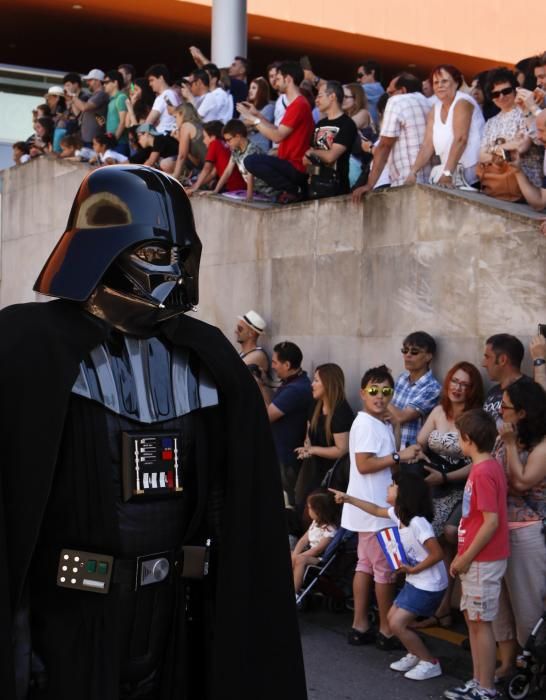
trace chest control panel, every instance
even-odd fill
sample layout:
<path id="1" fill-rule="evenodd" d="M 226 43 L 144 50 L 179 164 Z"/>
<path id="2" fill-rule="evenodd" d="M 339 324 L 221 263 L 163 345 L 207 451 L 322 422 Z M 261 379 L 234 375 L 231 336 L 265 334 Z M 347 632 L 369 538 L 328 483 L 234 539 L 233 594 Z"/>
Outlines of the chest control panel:
<path id="1" fill-rule="evenodd" d="M 154 497 L 169 496 L 182 491 L 182 470 L 180 462 L 180 435 L 171 433 L 140 433 L 122 432 L 122 469 L 123 501 L 129 501 L 138 500 L 143 497 Z"/>

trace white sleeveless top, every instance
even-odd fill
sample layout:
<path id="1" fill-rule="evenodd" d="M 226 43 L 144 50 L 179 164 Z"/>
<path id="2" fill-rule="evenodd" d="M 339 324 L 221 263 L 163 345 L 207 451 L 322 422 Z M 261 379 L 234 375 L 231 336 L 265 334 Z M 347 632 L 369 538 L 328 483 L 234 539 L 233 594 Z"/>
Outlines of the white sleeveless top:
<path id="1" fill-rule="evenodd" d="M 459 159 L 465 170 L 474 169 L 479 161 L 479 157 L 481 138 L 485 122 L 482 111 L 476 101 L 469 95 L 458 90 L 449 109 L 446 122 L 442 123 L 441 116 L 442 103 L 438 101 L 434 106 L 433 141 L 435 152 L 440 158 L 442 165 L 446 163 L 453 140 L 453 116 L 455 106 L 460 99 L 470 102 L 474 108 L 471 121 L 466 148 Z"/>

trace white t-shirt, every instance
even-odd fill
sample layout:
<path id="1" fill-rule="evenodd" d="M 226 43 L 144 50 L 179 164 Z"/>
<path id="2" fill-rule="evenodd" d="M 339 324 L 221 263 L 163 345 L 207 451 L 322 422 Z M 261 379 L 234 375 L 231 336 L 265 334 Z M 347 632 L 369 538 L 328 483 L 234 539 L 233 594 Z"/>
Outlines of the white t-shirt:
<path id="1" fill-rule="evenodd" d="M 175 117 L 170 115 L 167 110 L 167 104 L 164 98 L 167 98 L 174 107 L 179 106 L 180 101 L 178 96 L 170 87 L 155 98 L 152 108 L 152 110 L 159 112 L 160 117 L 158 121 L 154 126 L 157 131 L 161 134 L 169 134 L 176 126 L 176 121 Z"/>
<path id="2" fill-rule="evenodd" d="M 217 88 L 212 91 L 205 94 L 197 110 L 204 123 L 215 120 L 219 120 L 225 123 L 231 119 L 233 115 L 233 98 L 221 88 Z"/>
<path id="3" fill-rule="evenodd" d="M 381 507 L 387 508 L 386 496 L 388 487 L 392 481 L 391 469 L 387 467 L 380 471 L 368 474 L 362 474 L 357 470 L 355 453 L 371 453 L 378 457 L 382 457 L 392 454 L 396 449 L 392 426 L 362 411 L 357 414 L 351 428 L 349 439 L 350 469 L 350 476 L 347 491 L 350 495 L 373 503 Z M 390 519 L 375 517 L 350 504 L 345 502 L 342 513 L 342 526 L 347 529 L 358 532 L 375 532 L 391 525 Z"/>
<path id="4" fill-rule="evenodd" d="M 105 152 L 98 157 L 100 163 L 104 164 L 108 160 L 113 160 L 117 163 L 125 163 L 129 161 L 128 157 L 111 149 L 107 149 Z"/>
<path id="5" fill-rule="evenodd" d="M 284 94 L 280 94 L 275 103 L 274 112 L 274 124 L 278 127 L 286 111 L 287 105 L 286 98 Z"/>
<path id="6" fill-rule="evenodd" d="M 325 525 L 321 526 L 314 520 L 313 520 L 308 530 L 309 547 L 311 548 L 315 546 L 325 537 L 329 538 L 333 538 L 337 531 L 336 527 L 332 525 Z"/>
<path id="7" fill-rule="evenodd" d="M 392 506 L 388 511 L 391 520 L 399 527 L 400 538 L 410 566 L 414 566 L 426 559 L 429 554 L 423 545 L 427 540 L 435 536 L 431 523 L 425 517 L 417 516 L 412 519 L 407 527 L 402 524 L 397 517 Z M 408 574 L 405 581 L 418 589 L 435 592 L 444 590 L 448 584 L 447 572 L 444 562 L 440 561 L 432 566 L 416 574 Z"/>

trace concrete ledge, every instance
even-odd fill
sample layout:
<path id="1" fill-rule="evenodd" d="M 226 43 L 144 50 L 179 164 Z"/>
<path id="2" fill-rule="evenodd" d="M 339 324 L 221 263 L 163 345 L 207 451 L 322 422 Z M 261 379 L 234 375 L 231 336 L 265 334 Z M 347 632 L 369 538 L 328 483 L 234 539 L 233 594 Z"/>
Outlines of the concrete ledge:
<path id="1" fill-rule="evenodd" d="M 362 204 L 354 205 L 348 197 L 286 205 L 237 202 L 214 196 L 192 198 L 197 228 L 203 244 L 199 317 L 221 327 L 230 338 L 237 315 L 254 307 L 268 320 L 267 346 L 287 337 L 302 345 L 307 370 L 324 361 L 337 361 L 346 371 L 351 398 L 356 398 L 359 377 L 365 368 L 384 361 L 397 373 L 402 367 L 398 345 L 406 333 L 421 328 L 436 336 L 440 350 L 436 366 L 439 376 L 458 358 L 480 363 L 484 338 L 502 330 L 526 339 L 540 322 L 546 322 L 546 240 L 538 234 L 538 221 L 544 217 L 525 205 L 503 203 L 480 194 L 417 185 L 370 194 Z M 83 165 L 42 159 L 2 173 L 0 306 L 35 299 L 31 286 L 51 248 L 63 231 L 76 189 L 88 168 Z"/>

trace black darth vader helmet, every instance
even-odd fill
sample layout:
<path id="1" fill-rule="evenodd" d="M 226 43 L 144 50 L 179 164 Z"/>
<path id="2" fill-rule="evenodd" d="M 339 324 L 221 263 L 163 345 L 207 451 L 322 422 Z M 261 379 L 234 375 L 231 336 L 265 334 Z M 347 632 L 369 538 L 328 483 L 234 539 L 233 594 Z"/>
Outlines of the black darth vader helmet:
<path id="1" fill-rule="evenodd" d="M 120 165 L 100 168 L 89 174 L 81 184 L 73 204 L 67 227 L 38 277 L 33 290 L 48 295 L 85 303 L 90 311 L 124 330 L 141 328 L 186 311 L 198 303 L 198 278 L 201 244 L 196 232 L 190 203 L 178 181 L 159 171 L 143 166 Z"/>

